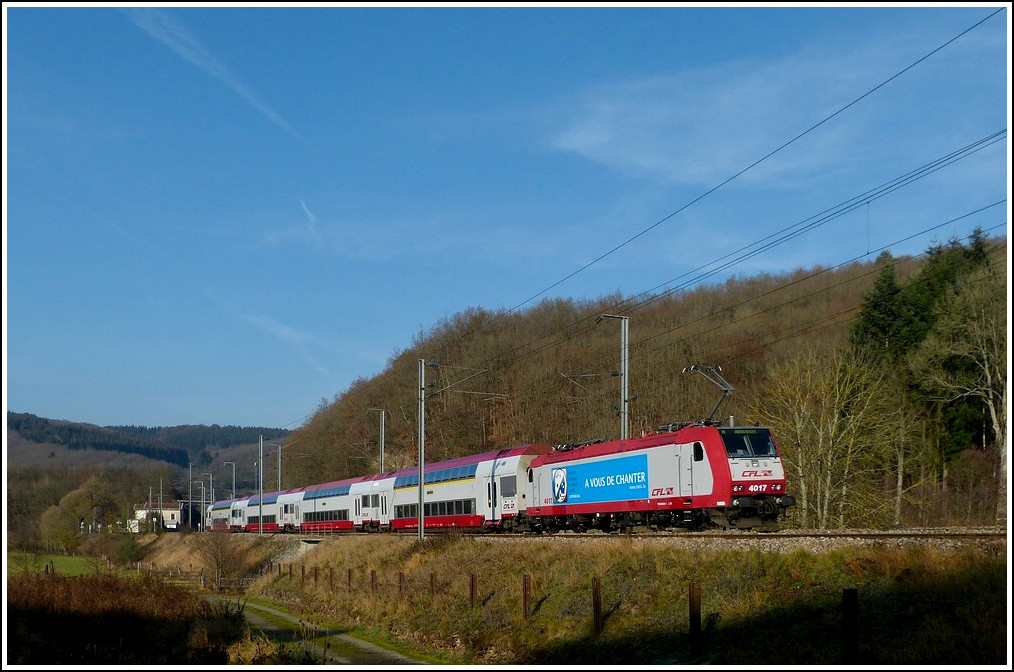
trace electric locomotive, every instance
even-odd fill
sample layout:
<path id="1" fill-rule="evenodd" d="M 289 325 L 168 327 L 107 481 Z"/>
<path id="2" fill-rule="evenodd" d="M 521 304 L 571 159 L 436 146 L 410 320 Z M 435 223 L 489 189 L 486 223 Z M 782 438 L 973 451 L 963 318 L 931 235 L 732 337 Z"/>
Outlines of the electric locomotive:
<path id="1" fill-rule="evenodd" d="M 766 427 L 723 427 L 704 421 L 663 427 L 658 433 L 632 439 L 605 442 L 597 441 L 558 447 L 554 453 L 536 458 L 530 466 L 527 516 L 532 530 L 545 531 L 598 529 L 606 532 L 644 525 L 659 529 L 678 527 L 693 528 L 715 525 L 727 528 L 760 528 L 773 526 L 795 500 L 786 490 L 784 470 L 773 435 Z"/>

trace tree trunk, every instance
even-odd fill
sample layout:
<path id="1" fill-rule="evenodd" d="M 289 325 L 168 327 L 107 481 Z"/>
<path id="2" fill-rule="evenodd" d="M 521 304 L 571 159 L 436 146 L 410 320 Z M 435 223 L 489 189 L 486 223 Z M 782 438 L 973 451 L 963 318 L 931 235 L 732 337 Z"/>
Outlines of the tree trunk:
<path id="1" fill-rule="evenodd" d="M 893 523 L 895 527 L 899 527 L 901 523 L 901 515 L 904 475 L 904 451 L 900 444 L 897 451 L 897 466 L 896 491 L 894 509 L 894 519 Z"/>

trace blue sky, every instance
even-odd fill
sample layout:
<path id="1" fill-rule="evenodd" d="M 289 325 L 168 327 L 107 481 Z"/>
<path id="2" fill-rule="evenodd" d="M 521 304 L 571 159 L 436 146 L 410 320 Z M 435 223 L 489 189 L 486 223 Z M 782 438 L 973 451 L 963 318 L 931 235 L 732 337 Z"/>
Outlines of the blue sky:
<path id="1" fill-rule="evenodd" d="M 4 399 L 7 410 L 100 425 L 216 424 L 296 428 L 325 400 L 384 370 L 389 359 L 441 320 L 471 307 L 524 310 L 549 297 L 588 299 L 676 287 L 712 263 L 711 281 L 875 258 L 879 248 L 909 255 L 979 228 L 1005 236 L 1009 214 L 1010 18 L 1006 3 L 954 6 L 550 6 L 56 7 L 4 4 Z M 721 259 L 978 142 L 977 150 L 859 208 L 723 269 Z"/>

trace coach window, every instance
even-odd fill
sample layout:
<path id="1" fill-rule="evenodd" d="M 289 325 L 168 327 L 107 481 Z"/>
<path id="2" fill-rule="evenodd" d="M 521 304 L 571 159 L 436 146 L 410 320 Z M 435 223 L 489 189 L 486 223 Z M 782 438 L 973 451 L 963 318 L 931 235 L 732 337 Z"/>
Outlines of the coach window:
<path id="1" fill-rule="evenodd" d="M 514 497 L 516 494 L 516 476 L 513 475 L 502 477 L 500 483 L 500 493 L 502 497 Z"/>

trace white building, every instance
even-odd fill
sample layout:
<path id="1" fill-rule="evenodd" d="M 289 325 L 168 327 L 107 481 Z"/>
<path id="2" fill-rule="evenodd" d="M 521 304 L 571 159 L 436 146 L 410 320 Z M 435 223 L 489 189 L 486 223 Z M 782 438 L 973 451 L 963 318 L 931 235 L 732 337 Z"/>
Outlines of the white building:
<path id="1" fill-rule="evenodd" d="M 161 516 L 161 529 L 168 531 L 178 531 L 181 527 L 181 509 L 178 502 L 164 504 L 161 509 L 156 505 L 150 507 L 146 506 L 135 507 L 134 517 L 129 523 L 130 531 L 136 533 L 143 531 L 148 532 L 153 531 L 151 523 L 158 525 Z"/>

